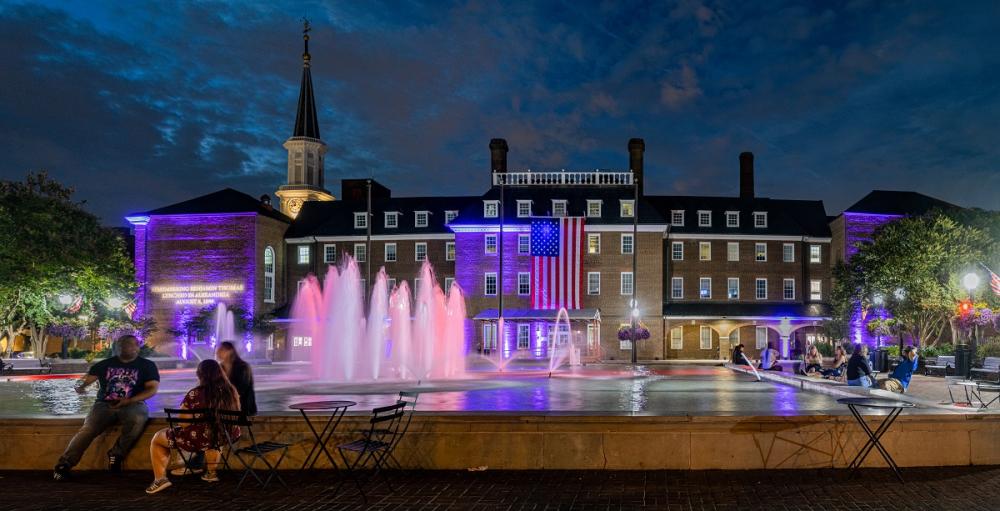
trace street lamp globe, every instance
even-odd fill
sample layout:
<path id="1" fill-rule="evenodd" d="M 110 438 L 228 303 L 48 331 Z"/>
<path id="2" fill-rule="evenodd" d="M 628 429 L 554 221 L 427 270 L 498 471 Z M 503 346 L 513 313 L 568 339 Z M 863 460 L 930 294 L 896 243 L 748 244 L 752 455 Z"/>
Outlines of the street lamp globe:
<path id="1" fill-rule="evenodd" d="M 73 299 L 72 295 L 66 294 L 59 294 L 58 299 L 59 303 L 65 306 L 67 306 L 71 304 Z"/>
<path id="2" fill-rule="evenodd" d="M 973 272 L 969 272 L 963 277 L 962 281 L 963 285 L 970 293 L 978 287 L 979 283 L 979 275 Z"/>
<path id="3" fill-rule="evenodd" d="M 633 318 L 638 318 L 640 314 L 640 312 L 638 308 L 634 308 L 631 313 Z"/>
<path id="4" fill-rule="evenodd" d="M 873 303 L 876 305 L 881 306 L 884 302 L 884 296 L 880 293 L 876 293 L 873 297 Z"/>
<path id="5" fill-rule="evenodd" d="M 902 288 L 897 288 L 894 292 L 894 296 L 897 300 L 901 301 L 905 299 L 906 293 L 904 289 Z"/>

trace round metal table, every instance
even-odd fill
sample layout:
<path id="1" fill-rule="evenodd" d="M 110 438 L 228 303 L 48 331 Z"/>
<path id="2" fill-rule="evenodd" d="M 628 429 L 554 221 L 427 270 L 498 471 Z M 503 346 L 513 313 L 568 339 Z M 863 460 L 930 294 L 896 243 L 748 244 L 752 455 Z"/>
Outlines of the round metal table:
<path id="1" fill-rule="evenodd" d="M 338 468 L 334 459 L 325 446 L 335 431 L 347 409 L 358 404 L 354 401 L 342 400 L 328 400 L 324 401 L 316 401 L 291 404 L 289 408 L 300 412 L 317 441 L 305 459 L 302 470 L 313 468 L 321 453 L 325 454 L 334 469 Z M 311 422 L 307 412 L 331 412 L 322 430 L 318 432 Z"/>
<path id="2" fill-rule="evenodd" d="M 900 482 L 904 482 L 898 467 L 893 459 L 879 441 L 904 409 L 916 407 L 913 403 L 893 399 L 865 397 L 845 398 L 837 399 L 838 403 L 847 405 L 853 416 L 868 436 L 868 440 L 848 466 L 853 475 L 868 456 L 872 449 L 876 448 L 893 471 Z M 888 410 L 888 414 L 879 426 L 873 431 L 869 426 L 860 412 L 859 408 Z"/>

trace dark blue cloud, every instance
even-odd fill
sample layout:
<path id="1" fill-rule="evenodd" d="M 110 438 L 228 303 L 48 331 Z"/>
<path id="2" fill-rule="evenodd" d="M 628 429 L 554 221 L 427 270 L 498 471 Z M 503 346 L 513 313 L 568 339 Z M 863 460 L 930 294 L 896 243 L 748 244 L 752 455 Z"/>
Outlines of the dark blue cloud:
<path id="1" fill-rule="evenodd" d="M 963 204 L 999 209 L 1000 39 L 993 26 L 1000 13 L 996 2 L 729 2 L 683 1 L 663 5 L 634 2 L 576 3 L 413 2 L 173 3 L 14 2 L 0 6 L 0 175 L 10 180 L 42 168 L 75 187 L 93 210 L 114 224 L 128 211 L 155 207 L 229 185 L 254 194 L 271 192 L 284 180 L 285 156 L 281 144 L 290 133 L 301 65 L 298 17 L 308 16 L 315 26 L 311 43 L 323 136 L 330 147 L 327 180 L 373 174 L 399 194 L 480 193 L 488 182 L 487 140 L 498 135 L 510 141 L 512 168 L 624 168 L 626 139 L 637 135 L 647 139 L 647 189 L 662 193 L 735 194 L 737 153 L 747 149 L 757 153 L 759 194 L 780 197 L 822 198 L 833 214 L 874 188 L 913 189 Z"/>

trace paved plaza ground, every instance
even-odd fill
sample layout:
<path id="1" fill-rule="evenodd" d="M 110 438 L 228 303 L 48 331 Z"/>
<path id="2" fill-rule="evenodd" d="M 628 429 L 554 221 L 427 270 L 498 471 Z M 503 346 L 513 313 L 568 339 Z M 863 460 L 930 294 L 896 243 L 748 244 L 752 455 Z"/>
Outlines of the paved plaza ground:
<path id="1" fill-rule="evenodd" d="M 543 471 L 414 471 L 390 473 L 396 491 L 389 492 L 385 486 L 370 486 L 367 503 L 351 488 L 334 495 L 335 477 L 334 472 L 284 473 L 293 490 L 244 488 L 243 494 L 235 493 L 234 476 L 225 473 L 222 483 L 210 484 L 194 479 L 182 480 L 160 494 L 149 496 L 142 491 L 152 478 L 148 472 L 131 472 L 115 475 L 104 472 L 79 472 L 70 482 L 53 483 L 48 472 L 0 472 L 0 510 L 61 509 L 171 510 L 236 509 L 310 510 L 315 509 L 374 510 L 617 510 L 621 509 L 714 510 L 943 510 L 994 510 L 1000 507 L 1000 467 L 904 468 L 907 483 L 901 486 L 886 469 L 869 469 L 852 479 L 846 470 L 750 471 Z"/>

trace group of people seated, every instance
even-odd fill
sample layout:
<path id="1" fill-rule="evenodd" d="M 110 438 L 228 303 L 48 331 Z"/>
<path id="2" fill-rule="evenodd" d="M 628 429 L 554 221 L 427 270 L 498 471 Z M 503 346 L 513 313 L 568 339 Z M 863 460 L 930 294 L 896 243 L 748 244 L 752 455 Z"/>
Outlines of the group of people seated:
<path id="1" fill-rule="evenodd" d="M 60 481 L 68 479 L 71 471 L 95 438 L 116 424 L 122 425 L 121 433 L 113 447 L 107 453 L 110 471 L 116 472 L 121 470 L 124 457 L 141 435 L 150 413 L 145 401 L 157 394 L 160 377 L 156 366 L 152 361 L 139 356 L 139 343 L 135 336 L 127 335 L 116 340 L 117 355 L 93 364 L 76 391 L 82 395 L 93 382 L 99 383 L 97 398 L 82 427 L 72 439 L 55 466 L 53 479 Z M 218 413 L 212 413 L 215 423 L 201 422 L 157 431 L 150 444 L 150 457 L 154 478 L 146 493 L 157 493 L 171 486 L 167 470 L 172 448 L 184 451 L 188 464 L 173 470 L 170 474 L 202 473 L 202 481 L 218 482 L 216 470 L 221 458 L 221 448 L 227 440 L 236 440 L 241 435 L 238 427 L 225 427 L 220 423 Z M 248 363 L 241 359 L 233 343 L 224 340 L 216 349 L 215 358 L 201 361 L 196 370 L 198 384 L 187 392 L 179 407 L 185 410 L 204 409 L 243 412 L 249 417 L 257 413 L 252 372 Z"/>

